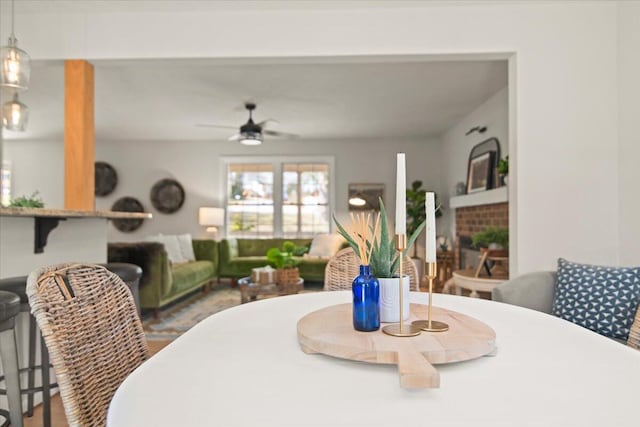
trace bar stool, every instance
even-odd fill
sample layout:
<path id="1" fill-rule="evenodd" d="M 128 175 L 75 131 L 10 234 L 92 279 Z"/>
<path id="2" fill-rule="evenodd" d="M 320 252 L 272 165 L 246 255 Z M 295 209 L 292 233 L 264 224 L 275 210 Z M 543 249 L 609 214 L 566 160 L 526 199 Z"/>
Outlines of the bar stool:
<path id="1" fill-rule="evenodd" d="M 29 334 L 28 343 L 28 365 L 19 371 L 27 371 L 27 388 L 21 388 L 21 394 L 27 394 L 27 416 L 33 416 L 34 402 L 34 397 L 35 393 L 42 392 L 43 407 L 43 427 L 51 427 L 50 400 L 50 390 L 57 387 L 57 383 L 50 383 L 50 367 L 48 351 L 43 339 L 40 340 L 41 356 L 41 363 L 36 366 L 36 351 L 37 325 L 35 320 L 30 313 L 30 308 L 26 291 L 27 276 L 0 279 L 0 290 L 14 293 L 19 297 L 20 303 L 20 312 L 29 312 L 28 323 Z M 41 370 L 41 386 L 35 386 L 35 371 Z"/>
<path id="2" fill-rule="evenodd" d="M 13 293 L 5 291 L 0 291 L 0 356 L 2 360 L 2 366 L 4 374 L 2 378 L 6 384 L 6 392 L 10 411 L 0 410 L 0 415 L 8 419 L 11 426 L 18 427 L 22 427 L 22 410 L 17 348 L 17 344 L 15 334 L 15 319 L 20 311 L 20 297 Z M 2 425 L 7 425 L 6 421 Z"/>

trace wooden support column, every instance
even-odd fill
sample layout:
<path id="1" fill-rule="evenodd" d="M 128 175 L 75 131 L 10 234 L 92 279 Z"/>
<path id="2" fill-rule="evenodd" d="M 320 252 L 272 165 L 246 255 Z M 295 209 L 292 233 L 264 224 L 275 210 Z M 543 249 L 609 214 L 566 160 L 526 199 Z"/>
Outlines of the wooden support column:
<path id="1" fill-rule="evenodd" d="M 93 66 L 85 60 L 66 60 L 65 65 L 65 125 L 64 129 L 65 149 L 65 186 L 64 190 L 65 204 L 65 209 L 93 211 L 95 207 L 94 202 L 94 160 L 95 156 L 94 149 L 94 73 Z"/>

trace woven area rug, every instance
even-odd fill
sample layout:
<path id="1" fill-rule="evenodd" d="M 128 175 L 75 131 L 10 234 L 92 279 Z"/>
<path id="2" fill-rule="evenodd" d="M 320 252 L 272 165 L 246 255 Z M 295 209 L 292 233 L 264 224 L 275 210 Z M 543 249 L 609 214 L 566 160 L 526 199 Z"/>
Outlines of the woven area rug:
<path id="1" fill-rule="evenodd" d="M 143 316 L 143 329 L 148 340 L 158 341 L 175 339 L 202 320 L 211 315 L 241 303 L 240 289 L 223 287 L 211 291 L 205 294 L 199 292 L 172 306 L 161 311 L 159 318 L 155 319 L 151 315 Z M 300 291 L 303 293 L 321 291 L 321 287 L 311 288 Z"/>
<path id="2" fill-rule="evenodd" d="M 162 311 L 158 319 L 152 318 L 147 320 L 143 320 L 143 328 L 148 340 L 171 340 L 175 339 L 202 320 L 211 315 L 223 310 L 240 304 L 241 299 L 239 289 L 224 288 L 217 289 L 205 294 L 199 293 L 186 299 L 167 309 Z"/>

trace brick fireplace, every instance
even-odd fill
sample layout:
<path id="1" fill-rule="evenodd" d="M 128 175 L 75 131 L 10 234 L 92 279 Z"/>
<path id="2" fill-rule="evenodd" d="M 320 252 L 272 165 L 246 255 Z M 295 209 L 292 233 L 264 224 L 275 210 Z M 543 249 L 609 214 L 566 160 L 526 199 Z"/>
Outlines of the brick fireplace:
<path id="1" fill-rule="evenodd" d="M 454 264 L 457 268 L 469 268 L 477 265 L 479 252 L 476 248 L 471 248 L 471 236 L 487 227 L 509 228 L 508 213 L 508 202 L 503 203 L 483 204 L 483 205 L 460 207 L 456 208 L 455 216 L 456 232 L 456 246 Z"/>

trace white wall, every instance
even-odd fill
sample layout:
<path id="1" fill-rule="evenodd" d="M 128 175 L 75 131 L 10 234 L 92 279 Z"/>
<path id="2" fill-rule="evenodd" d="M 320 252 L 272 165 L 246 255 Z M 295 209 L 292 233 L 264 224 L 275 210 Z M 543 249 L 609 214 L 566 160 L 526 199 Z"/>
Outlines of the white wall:
<path id="1" fill-rule="evenodd" d="M 640 133 L 638 126 L 640 117 L 640 2 L 621 2 L 618 14 L 619 25 L 618 34 L 618 48 L 619 68 L 618 78 L 619 100 L 620 160 L 619 176 L 620 194 L 619 215 L 620 263 L 624 265 L 640 265 L 640 192 L 638 188 L 639 183 Z M 606 194 L 602 194 L 601 203 L 613 209 L 613 203 Z"/>
<path id="2" fill-rule="evenodd" d="M 468 160 L 471 149 L 479 143 L 493 137 L 497 138 L 500 144 L 502 159 L 509 154 L 508 101 L 508 88 L 506 87 L 499 91 L 442 135 L 443 169 L 442 181 L 443 185 L 442 199 L 447 209 L 443 211 L 443 215 L 440 219 L 438 234 L 445 234 L 455 243 L 455 211 L 449 207 L 449 199 L 456 195 L 456 183 L 463 182 L 466 186 Z M 466 137 L 465 133 L 475 126 L 487 126 L 487 131 L 482 134 L 475 132 Z"/>
<path id="3" fill-rule="evenodd" d="M 3 160 L 11 162 L 12 176 L 12 198 L 23 196 L 29 196 L 37 190 L 46 207 L 59 208 L 64 207 L 64 141 L 5 140 L 3 142 Z"/>
<path id="4" fill-rule="evenodd" d="M 619 208 L 637 198 L 627 191 L 618 193 L 618 145 L 618 2 L 477 2 L 464 3 L 422 2 L 390 2 L 370 8 L 368 2 L 324 2 L 320 8 L 316 2 L 281 2 L 261 8 L 249 2 L 233 7 L 179 9 L 159 8 L 151 13 L 139 5 L 123 11 L 86 7 L 85 12 L 67 13 L 62 7 L 20 16 L 20 40 L 35 59 L 89 58 L 254 57 L 297 57 L 304 56 L 418 54 L 515 53 L 510 65 L 517 70 L 510 83 L 517 115 L 510 129 L 510 158 L 514 172 L 509 178 L 512 191 L 517 191 L 516 205 L 512 207 L 512 232 L 517 235 L 513 273 L 553 267 L 558 256 L 586 262 L 615 263 L 619 257 Z M 640 182 L 640 168 L 625 168 L 625 180 Z M 639 29 L 630 25 L 627 32 L 635 34 Z M 637 258 L 640 251 L 636 244 L 632 255 Z M 607 202 L 599 202 L 600 195 L 607 195 Z"/>
<path id="5" fill-rule="evenodd" d="M 154 218 L 146 221 L 141 228 L 131 233 L 122 233 L 113 227 L 109 228 L 109 241 L 131 241 L 140 240 L 149 234 L 188 232 L 195 236 L 205 236 L 204 227 L 197 224 L 197 213 L 200 206 L 224 206 L 221 180 L 224 174 L 221 170 L 220 156 L 304 156 L 308 155 L 331 156 L 335 157 L 335 210 L 339 220 L 343 221 L 348 219 L 348 184 L 366 182 L 386 184 L 385 203 L 392 218 L 395 208 L 395 157 L 397 152 L 407 152 L 407 182 L 419 179 L 429 183 L 436 189 L 440 189 L 440 147 L 439 140 L 359 140 L 337 141 L 281 141 L 270 139 L 259 147 L 247 147 L 226 141 L 218 142 L 186 141 L 177 142 L 155 141 L 142 142 L 100 141 L 96 143 L 96 160 L 106 161 L 116 169 L 119 179 L 118 185 L 113 193 L 106 197 L 96 198 L 96 208 L 108 210 L 115 200 L 124 196 L 131 196 L 139 199 Z M 177 213 L 167 215 L 157 212 L 150 203 L 149 192 L 154 183 L 161 178 L 175 178 L 185 189 L 186 195 L 185 204 Z"/>

